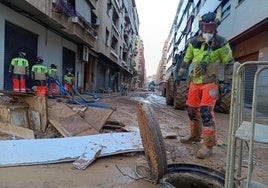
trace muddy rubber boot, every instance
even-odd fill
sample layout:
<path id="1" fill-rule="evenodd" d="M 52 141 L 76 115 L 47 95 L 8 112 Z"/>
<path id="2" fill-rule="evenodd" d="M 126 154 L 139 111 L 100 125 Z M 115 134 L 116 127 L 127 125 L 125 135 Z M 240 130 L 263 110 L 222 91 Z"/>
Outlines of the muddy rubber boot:
<path id="1" fill-rule="evenodd" d="M 181 138 L 180 141 L 182 143 L 189 144 L 195 142 L 199 142 L 201 141 L 202 125 L 201 120 L 202 119 L 198 118 L 197 119 L 192 121 L 190 127 L 191 125 L 191 134 Z"/>
<path id="2" fill-rule="evenodd" d="M 202 159 L 208 158 L 208 157 L 212 155 L 212 146 L 208 146 L 204 145 L 197 151 L 197 158 Z"/>
<path id="3" fill-rule="evenodd" d="M 204 135 L 203 145 L 202 146 L 197 152 L 197 158 L 202 159 L 204 159 L 212 155 L 212 147 L 216 144 L 214 135 Z"/>
<path id="4" fill-rule="evenodd" d="M 182 143 L 189 144 L 195 142 L 200 142 L 201 140 L 201 138 L 200 137 L 196 137 L 191 135 L 187 135 L 187 136 L 181 138 L 180 141 Z"/>

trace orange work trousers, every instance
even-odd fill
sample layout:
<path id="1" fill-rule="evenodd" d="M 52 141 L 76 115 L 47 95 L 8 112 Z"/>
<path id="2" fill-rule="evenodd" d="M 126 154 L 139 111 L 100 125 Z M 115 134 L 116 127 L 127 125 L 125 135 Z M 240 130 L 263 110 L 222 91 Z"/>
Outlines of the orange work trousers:
<path id="1" fill-rule="evenodd" d="M 36 86 L 36 95 L 39 96 L 46 96 L 47 94 L 47 86 Z"/>
<path id="2" fill-rule="evenodd" d="M 13 91 L 16 92 L 26 92 L 26 83 L 25 79 L 20 80 L 20 79 L 13 78 Z"/>
<path id="3" fill-rule="evenodd" d="M 203 134 L 207 136 L 213 136 L 215 139 L 215 143 L 216 141 L 216 121 L 214 113 L 214 107 L 216 103 L 218 91 L 218 86 L 216 83 L 196 84 L 192 82 L 190 84 L 188 95 L 188 106 L 190 107 L 197 108 L 196 112 L 201 114 L 203 125 Z M 211 122 L 210 123 L 206 125 L 207 122 Z M 200 114 L 195 114 L 198 115 Z"/>

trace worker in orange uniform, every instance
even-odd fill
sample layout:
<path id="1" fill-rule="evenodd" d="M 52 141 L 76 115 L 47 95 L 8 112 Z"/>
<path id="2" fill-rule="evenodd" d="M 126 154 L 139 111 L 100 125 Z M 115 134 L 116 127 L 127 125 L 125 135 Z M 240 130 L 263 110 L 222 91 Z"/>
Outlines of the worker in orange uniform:
<path id="1" fill-rule="evenodd" d="M 48 69 L 48 78 L 47 82 L 48 86 L 48 92 L 49 92 L 48 96 L 51 97 L 55 97 L 57 94 L 57 87 L 56 80 L 58 80 L 57 70 L 57 66 L 55 64 L 51 64 L 50 67 L 50 69 Z"/>
<path id="2" fill-rule="evenodd" d="M 75 77 L 72 73 L 72 68 L 67 68 L 67 72 L 68 70 L 67 74 L 64 75 L 64 87 L 67 92 L 72 96 L 73 96 L 73 91 L 72 87 L 75 83 Z"/>
<path id="3" fill-rule="evenodd" d="M 47 92 L 47 76 L 48 70 L 46 66 L 44 65 L 43 64 L 43 57 L 39 56 L 37 59 L 36 64 L 32 66 L 31 72 L 32 74 L 32 80 L 34 81 L 36 88 L 36 95 L 39 96 L 46 96 Z"/>
<path id="4" fill-rule="evenodd" d="M 16 92 L 21 92 L 25 93 L 26 91 L 26 76 L 29 76 L 29 63 L 27 59 L 25 58 L 27 53 L 20 51 L 18 57 L 12 59 L 9 68 L 9 74 L 11 75 L 13 74 L 12 80 L 13 84 L 13 91 Z"/>
<path id="5" fill-rule="evenodd" d="M 218 93 L 219 68 L 221 63 L 224 67 L 224 76 L 225 78 L 224 83 L 231 83 L 233 67 L 233 60 L 232 51 L 227 40 L 223 37 L 217 34 L 217 27 L 220 23 L 220 22 L 215 13 L 210 12 L 203 15 L 199 23 L 200 35 L 196 36 L 189 40 L 188 44 L 181 68 L 180 68 L 178 73 L 179 77 L 183 76 L 192 62 L 191 81 L 188 93 L 188 114 L 190 121 L 190 135 L 181 138 L 181 143 L 185 143 L 200 142 L 201 140 L 202 128 L 203 130 L 203 143 L 201 147 L 197 152 L 197 157 L 201 159 L 209 157 L 212 153 L 212 149 L 216 144 L 217 141 L 216 136 L 216 123 L 214 113 L 214 108 Z"/>

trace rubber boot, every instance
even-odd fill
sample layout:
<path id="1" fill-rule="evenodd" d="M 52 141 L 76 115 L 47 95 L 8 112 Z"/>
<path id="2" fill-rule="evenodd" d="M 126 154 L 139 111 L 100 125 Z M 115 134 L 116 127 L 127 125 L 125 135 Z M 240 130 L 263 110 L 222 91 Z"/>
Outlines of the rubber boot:
<path id="1" fill-rule="evenodd" d="M 202 146 L 197 152 L 197 158 L 202 159 L 208 158 L 208 157 L 212 155 L 212 146 L 210 146 L 202 145 Z"/>
<path id="2" fill-rule="evenodd" d="M 215 144 L 215 140 L 213 135 L 207 136 L 209 135 L 204 135 L 204 139 L 202 147 L 197 151 L 197 158 L 202 159 L 203 159 L 207 158 L 212 155 L 212 148 Z"/>
<path id="3" fill-rule="evenodd" d="M 201 140 L 202 127 L 201 118 L 199 118 L 191 122 L 191 134 L 181 138 L 180 141 L 182 143 L 189 144 L 193 142 L 200 142 Z"/>

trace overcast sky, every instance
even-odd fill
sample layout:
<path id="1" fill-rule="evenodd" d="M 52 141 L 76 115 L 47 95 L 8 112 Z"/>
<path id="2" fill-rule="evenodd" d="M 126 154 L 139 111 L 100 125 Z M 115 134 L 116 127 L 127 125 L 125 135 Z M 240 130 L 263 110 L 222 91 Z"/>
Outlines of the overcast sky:
<path id="1" fill-rule="evenodd" d="M 145 65 L 146 69 L 146 76 L 150 76 L 156 73 L 158 65 L 161 59 L 163 46 L 165 41 L 168 37 L 171 26 L 174 19 L 177 7 L 179 3 L 179 0 L 135 0 L 138 12 L 140 24 L 139 30 L 139 34 L 144 44 Z"/>

